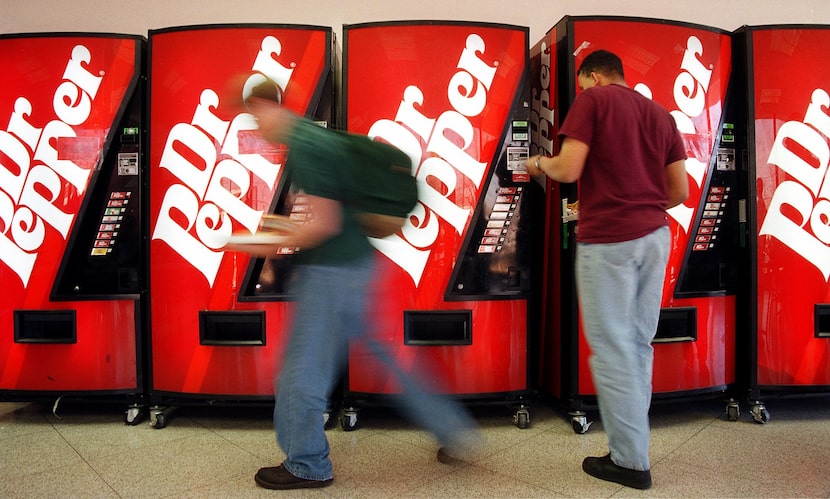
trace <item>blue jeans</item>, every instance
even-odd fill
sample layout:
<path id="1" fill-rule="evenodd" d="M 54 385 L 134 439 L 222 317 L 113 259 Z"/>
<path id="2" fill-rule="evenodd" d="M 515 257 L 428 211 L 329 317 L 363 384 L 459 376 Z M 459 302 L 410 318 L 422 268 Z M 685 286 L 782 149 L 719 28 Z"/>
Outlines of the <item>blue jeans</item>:
<path id="1" fill-rule="evenodd" d="M 640 471 L 649 470 L 649 411 L 652 392 L 653 348 L 651 344 L 657 329 L 670 242 L 668 227 L 661 228 L 639 239 L 619 243 L 603 244 L 578 243 L 576 260 L 577 285 L 584 331 L 591 350 L 590 364 L 597 395 L 601 419 L 608 438 L 611 458 L 619 466 Z"/>
<path id="2" fill-rule="evenodd" d="M 458 403 L 449 398 L 428 392 L 408 373 L 399 368 L 392 357 L 382 345 L 373 340 L 365 319 L 370 286 L 374 271 L 374 254 L 347 266 L 302 265 L 298 267 L 295 317 L 281 370 L 277 375 L 274 420 L 277 442 L 287 457 L 283 464 L 290 473 L 301 478 L 326 481 L 334 476 L 329 454 L 330 448 L 325 434 L 323 417 L 329 397 L 348 359 L 348 341 L 365 340 L 371 351 L 396 373 L 403 389 L 400 402 L 413 422 L 433 433 L 441 445 L 455 446 L 466 431 L 475 428 L 473 420 Z"/>

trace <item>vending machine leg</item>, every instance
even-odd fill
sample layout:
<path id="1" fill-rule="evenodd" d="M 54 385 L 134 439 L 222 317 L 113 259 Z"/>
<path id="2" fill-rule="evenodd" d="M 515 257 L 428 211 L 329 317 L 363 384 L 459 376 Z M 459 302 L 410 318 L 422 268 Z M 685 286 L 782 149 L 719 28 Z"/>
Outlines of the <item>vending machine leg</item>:
<path id="1" fill-rule="evenodd" d="M 124 417 L 124 421 L 126 425 L 135 426 L 141 423 L 145 418 L 148 414 L 146 406 L 138 403 L 133 404 L 129 405 L 125 412 Z"/>
<path id="2" fill-rule="evenodd" d="M 344 407 L 340 419 L 341 428 L 345 431 L 352 431 L 357 428 L 358 416 L 358 410 L 354 407 L 350 405 Z"/>
<path id="3" fill-rule="evenodd" d="M 337 404 L 331 400 L 330 400 L 323 414 L 324 429 L 328 430 L 334 427 L 337 420 L 337 418 L 332 416 L 337 413 Z"/>
<path id="4" fill-rule="evenodd" d="M 520 429 L 527 429 L 530 425 L 530 415 L 529 406 L 525 404 L 521 404 L 516 410 L 513 417 L 513 423 Z"/>
<path id="5" fill-rule="evenodd" d="M 750 408 L 749 410 L 750 414 L 756 423 L 762 424 L 766 424 L 769 420 L 769 413 L 765 406 L 765 404 L 759 401 L 755 400 L 749 402 Z"/>
<path id="6" fill-rule="evenodd" d="M 154 405 L 150 410 L 150 426 L 156 429 L 161 429 L 165 427 L 169 416 L 177 408 L 166 406 Z"/>
<path id="7" fill-rule="evenodd" d="M 738 401 L 731 397 L 726 404 L 726 416 L 729 421 L 737 421 L 740 416 L 740 407 Z"/>
<path id="8" fill-rule="evenodd" d="M 584 411 L 579 410 L 575 410 L 570 412 L 572 427 L 574 432 L 578 434 L 586 434 L 593 422 L 588 420 L 587 415 Z"/>

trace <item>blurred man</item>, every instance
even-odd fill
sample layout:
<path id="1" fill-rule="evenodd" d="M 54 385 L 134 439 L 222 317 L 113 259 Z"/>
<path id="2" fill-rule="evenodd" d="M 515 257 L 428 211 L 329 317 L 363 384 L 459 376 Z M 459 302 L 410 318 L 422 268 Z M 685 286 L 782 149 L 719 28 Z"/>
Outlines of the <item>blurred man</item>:
<path id="1" fill-rule="evenodd" d="M 366 148 L 366 138 L 325 129 L 306 119 L 301 118 L 272 100 L 255 94 L 246 101 L 249 112 L 258 120 L 260 134 L 267 140 L 288 145 L 287 176 L 304 193 L 311 219 L 280 239 L 265 245 L 228 245 L 226 249 L 244 251 L 261 257 L 274 256 L 280 246 L 300 248 L 295 289 L 296 307 L 289 341 L 277 382 L 274 422 L 277 441 L 287 458 L 279 466 L 261 468 L 254 477 L 257 484 L 268 489 L 286 489 L 324 487 L 333 483 L 333 471 L 323 417 L 331 393 L 347 361 L 349 340 L 361 340 L 395 372 L 404 391 L 401 399 L 407 415 L 416 423 L 432 432 L 440 444 L 438 460 L 446 463 L 463 456 L 470 448 L 475 426 L 469 415 L 458 405 L 449 399 L 429 393 L 399 368 L 381 345 L 372 339 L 365 318 L 371 304 L 368 299 L 375 268 L 375 251 L 360 226 L 357 210 L 349 202 L 352 195 L 350 169 L 361 167 L 361 159 L 350 144 L 359 139 Z M 411 167 L 411 161 L 404 153 L 387 144 L 375 143 L 391 164 Z"/>
<path id="2" fill-rule="evenodd" d="M 590 361 L 602 421 L 608 436 L 610 453 L 602 457 L 586 457 L 582 469 L 592 476 L 640 489 L 649 489 L 652 484 L 648 451 L 650 433 L 648 415 L 651 399 L 653 356 L 652 341 L 656 333 L 670 242 L 666 210 L 684 201 L 688 195 L 685 146 L 672 117 L 665 109 L 626 86 L 621 59 L 610 52 L 599 50 L 588 55 L 581 64 L 577 75 L 580 92 L 569 110 L 560 131 L 563 138 L 559 154 L 552 158 L 535 156 L 528 159 L 526 167 L 537 178 L 549 177 L 560 182 L 579 182 L 579 218 L 577 232 L 576 267 L 578 295 L 585 334 L 592 353 Z"/>

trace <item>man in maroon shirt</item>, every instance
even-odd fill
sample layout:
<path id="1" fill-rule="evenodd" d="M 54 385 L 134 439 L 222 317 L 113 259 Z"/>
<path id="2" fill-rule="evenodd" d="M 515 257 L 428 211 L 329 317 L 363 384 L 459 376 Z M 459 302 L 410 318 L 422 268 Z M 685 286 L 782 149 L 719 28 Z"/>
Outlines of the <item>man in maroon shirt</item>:
<path id="1" fill-rule="evenodd" d="M 665 109 L 626 86 L 620 57 L 607 51 L 598 50 L 586 56 L 576 75 L 581 92 L 574 101 L 560 130 L 562 141 L 559 154 L 554 157 L 533 156 L 527 162 L 527 169 L 537 178 L 549 177 L 560 182 L 579 182 L 579 215 L 576 256 L 577 288 L 584 331 L 592 353 L 590 361 L 602 421 L 607 434 L 610 452 L 604 457 L 585 457 L 582 469 L 591 476 L 645 490 L 652 485 L 648 452 L 650 433 L 648 415 L 651 398 L 653 355 L 652 341 L 656 333 L 670 243 L 666 210 L 684 201 L 688 195 L 685 146 L 672 117 Z"/>

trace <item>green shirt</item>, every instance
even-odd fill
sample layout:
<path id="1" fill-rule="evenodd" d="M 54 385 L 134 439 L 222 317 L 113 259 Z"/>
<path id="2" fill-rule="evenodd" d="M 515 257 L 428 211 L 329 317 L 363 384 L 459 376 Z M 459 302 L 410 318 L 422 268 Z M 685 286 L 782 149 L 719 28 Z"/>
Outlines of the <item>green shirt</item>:
<path id="1" fill-rule="evenodd" d="M 289 151 L 286 167 L 289 178 L 300 189 L 307 194 L 339 201 L 343 210 L 343 216 L 341 232 L 314 248 L 303 249 L 300 254 L 302 263 L 321 265 L 342 265 L 363 257 L 372 252 L 373 248 L 361 230 L 355 216 L 356 210 L 349 205 L 349 199 L 353 191 L 351 169 L 360 168 L 360 159 L 350 152 L 349 141 L 356 139 L 345 133 L 326 129 L 307 119 L 298 119 L 291 137 L 288 142 Z"/>

